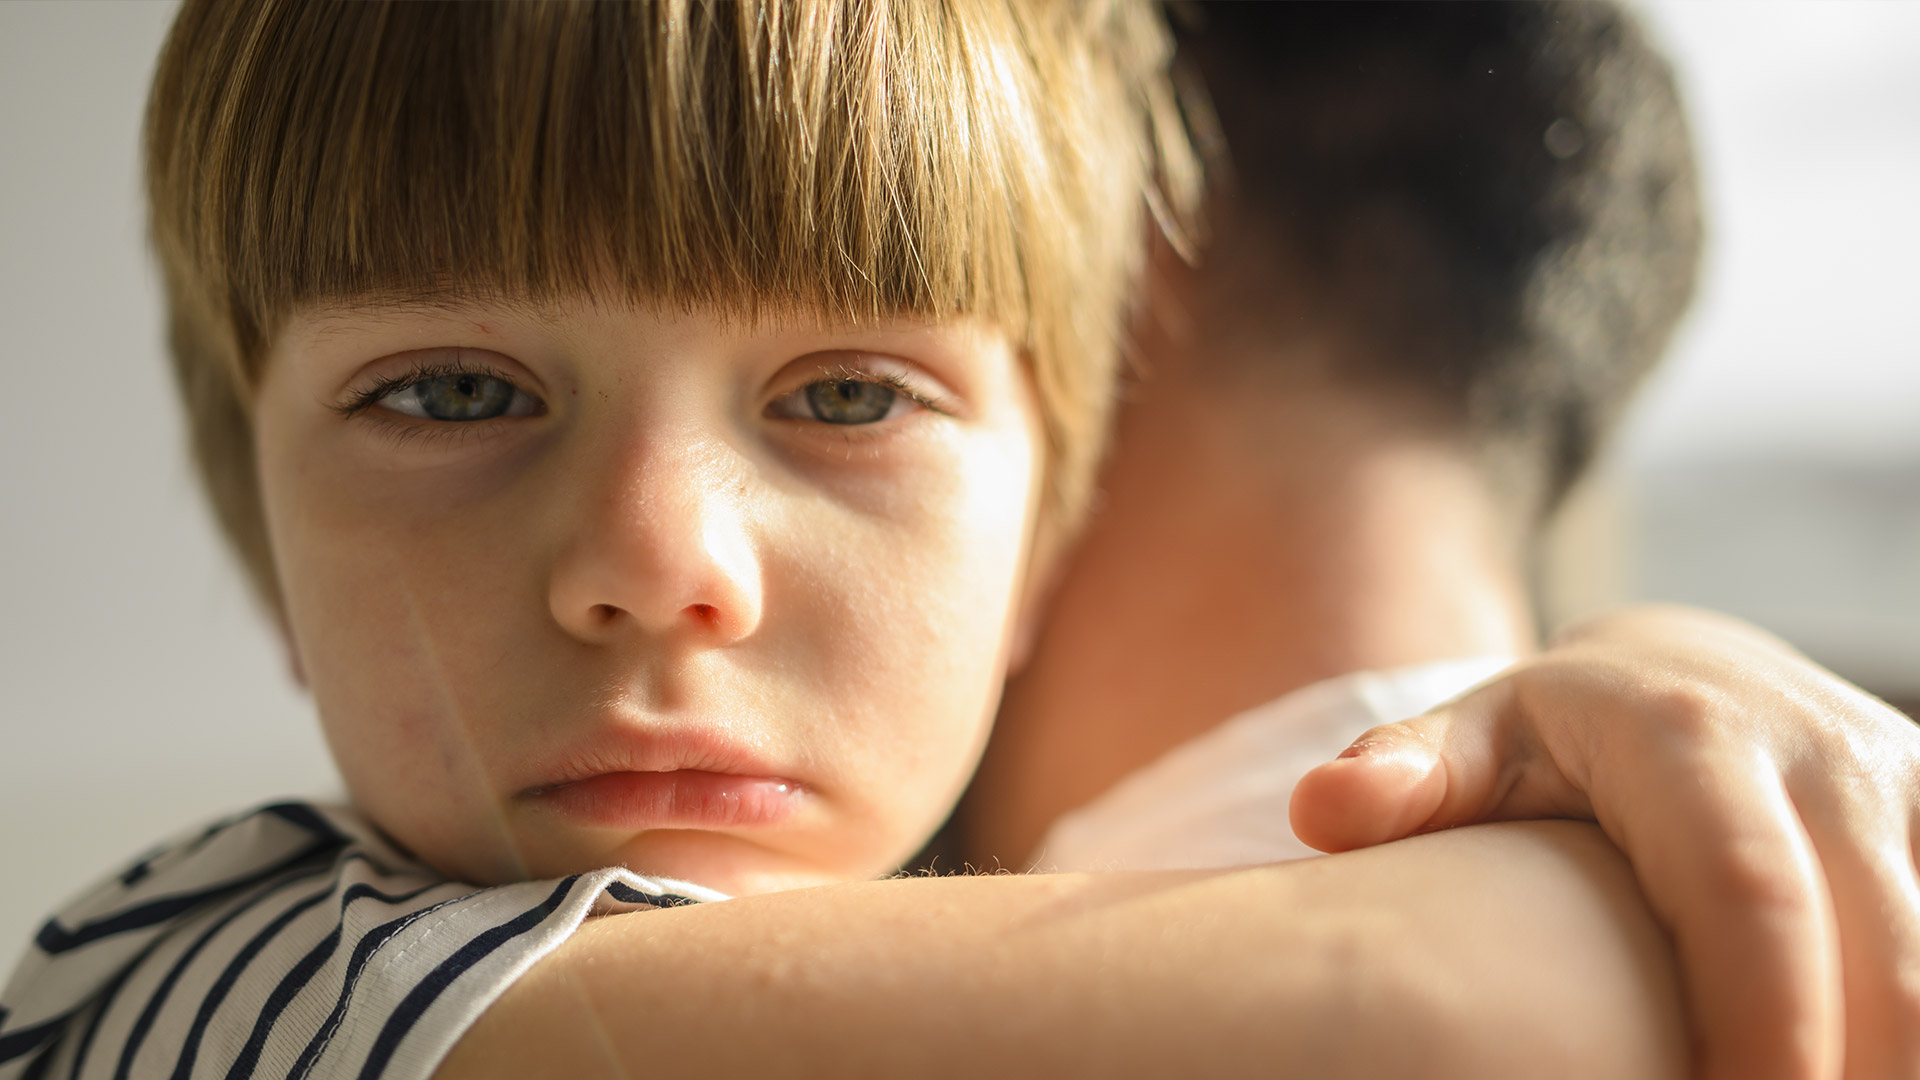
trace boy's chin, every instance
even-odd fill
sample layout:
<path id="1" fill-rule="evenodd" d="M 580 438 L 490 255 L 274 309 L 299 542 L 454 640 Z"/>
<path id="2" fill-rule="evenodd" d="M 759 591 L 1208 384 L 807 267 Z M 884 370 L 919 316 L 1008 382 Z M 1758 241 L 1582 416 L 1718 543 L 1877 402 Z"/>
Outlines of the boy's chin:
<path id="1" fill-rule="evenodd" d="M 856 880 L 877 876 L 833 867 L 731 835 L 701 830 L 671 830 L 644 831 L 597 861 L 595 866 L 582 865 L 564 869 L 561 873 L 592 869 L 607 865 L 623 866 L 643 876 L 688 882 L 732 896 L 754 895 Z M 534 876 L 543 877 L 558 875 L 542 872 Z"/>
<path id="2" fill-rule="evenodd" d="M 809 873 L 778 871 L 742 871 L 736 877 L 720 879 L 713 883 L 699 882 L 730 896 L 749 896 L 846 882 L 849 878 L 816 872 Z"/>

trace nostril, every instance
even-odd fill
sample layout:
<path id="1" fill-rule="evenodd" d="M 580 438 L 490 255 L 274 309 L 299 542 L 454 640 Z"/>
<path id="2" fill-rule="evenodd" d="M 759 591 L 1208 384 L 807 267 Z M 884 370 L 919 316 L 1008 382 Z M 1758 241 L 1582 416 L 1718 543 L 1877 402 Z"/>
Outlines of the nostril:
<path id="1" fill-rule="evenodd" d="M 603 626 L 613 622 L 619 617 L 619 609 L 611 604 L 594 604 L 590 611 L 591 620 L 597 625 Z"/>
<path id="2" fill-rule="evenodd" d="M 690 605 L 689 610 L 700 620 L 710 625 L 717 621 L 717 611 L 713 605 L 702 603 Z"/>

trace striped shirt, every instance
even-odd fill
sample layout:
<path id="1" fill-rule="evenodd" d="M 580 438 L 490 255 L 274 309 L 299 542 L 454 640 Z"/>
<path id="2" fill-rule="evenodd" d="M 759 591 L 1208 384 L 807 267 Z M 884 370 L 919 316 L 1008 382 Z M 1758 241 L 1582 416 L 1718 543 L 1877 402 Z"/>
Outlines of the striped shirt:
<path id="1" fill-rule="evenodd" d="M 403 853 L 351 810 L 283 802 L 250 811 L 169 843 L 83 893 L 44 924 L 0 995 L 0 1079 L 344 1077 L 424 1080 L 484 1009 L 514 980 L 591 916 L 723 898 L 710 890 L 611 868 L 569 877 L 484 888 L 448 881 Z"/>

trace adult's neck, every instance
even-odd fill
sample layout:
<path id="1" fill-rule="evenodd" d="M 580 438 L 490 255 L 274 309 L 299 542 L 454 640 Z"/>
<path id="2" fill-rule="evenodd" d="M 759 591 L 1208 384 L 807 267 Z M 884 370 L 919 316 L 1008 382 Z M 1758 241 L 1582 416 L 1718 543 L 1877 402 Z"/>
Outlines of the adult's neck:
<path id="1" fill-rule="evenodd" d="M 1534 637 L 1513 531 L 1467 451 L 1410 403 L 1309 378 L 1281 386 L 1262 376 L 1223 377 L 1216 366 L 1202 371 L 1169 365 L 1135 393 L 1123 412 L 1098 511 L 1059 581 L 1047 620 L 1028 664 L 1009 684 L 992 743 L 961 813 L 962 836 L 971 862 L 1022 866 L 1053 819 L 1095 797 L 1130 772 L 1235 714 L 1314 682 L 1343 674 L 1466 656 L 1528 652 Z"/>

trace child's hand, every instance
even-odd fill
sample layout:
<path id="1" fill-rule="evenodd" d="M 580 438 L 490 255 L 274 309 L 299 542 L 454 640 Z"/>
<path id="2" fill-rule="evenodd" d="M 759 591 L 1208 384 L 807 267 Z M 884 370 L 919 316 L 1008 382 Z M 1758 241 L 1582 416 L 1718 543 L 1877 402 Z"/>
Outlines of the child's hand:
<path id="1" fill-rule="evenodd" d="M 1599 619 L 1559 638 L 1550 650 L 1461 699 L 1416 719 L 1371 730 L 1339 759 L 1308 773 L 1290 807 L 1296 834 L 1328 852 L 1363 847 L 1421 832 L 1484 821 L 1558 817 L 1594 819 L 1629 858 L 1649 902 L 1673 934 L 1688 993 L 1702 1075 L 1713 1079 L 1910 1076 L 1920 1072 L 1920 881 L 1916 878 L 1915 825 L 1920 822 L 1920 729 L 1882 702 L 1833 676 L 1770 636 L 1732 619 L 1683 609 L 1645 608 Z"/>

